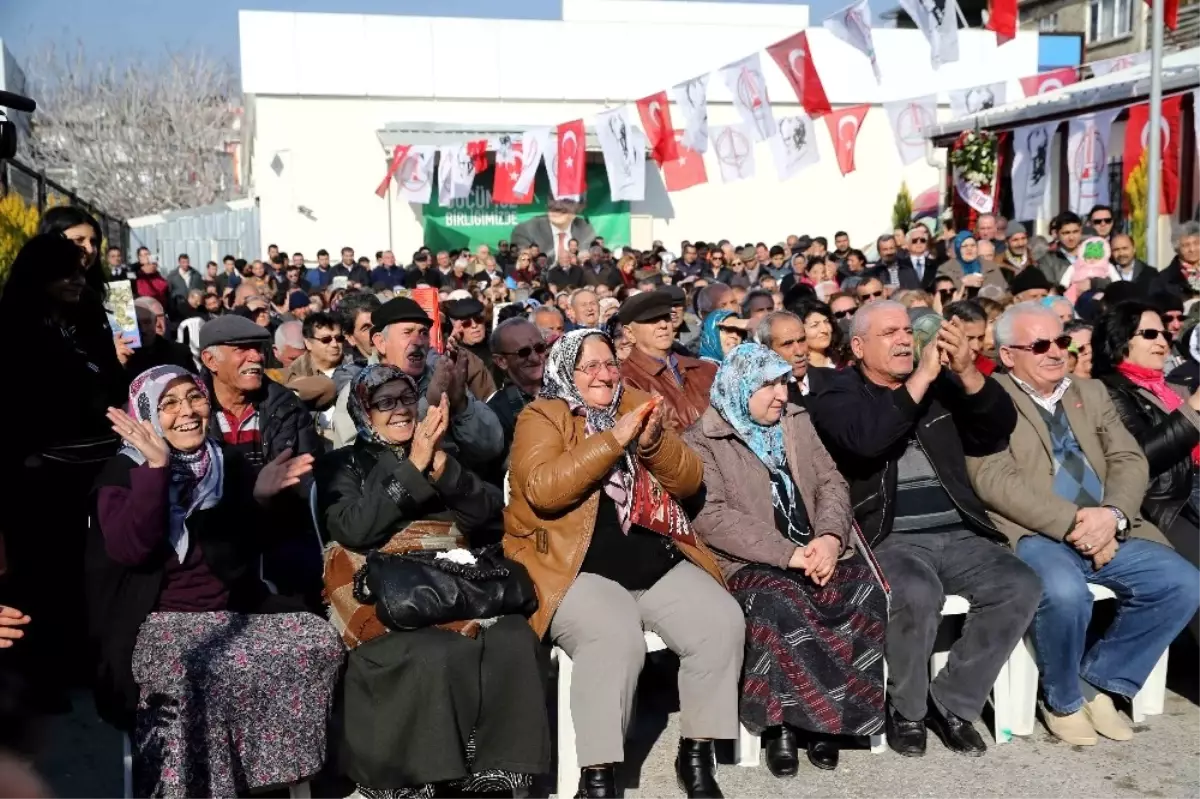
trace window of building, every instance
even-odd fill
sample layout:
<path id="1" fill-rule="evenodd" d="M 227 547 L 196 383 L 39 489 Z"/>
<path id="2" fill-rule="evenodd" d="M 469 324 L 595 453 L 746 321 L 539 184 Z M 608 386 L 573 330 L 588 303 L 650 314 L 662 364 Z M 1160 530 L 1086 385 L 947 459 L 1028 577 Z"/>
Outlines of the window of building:
<path id="1" fill-rule="evenodd" d="M 1121 37 L 1132 33 L 1133 27 L 1134 0 L 1089 0 L 1088 11 L 1087 42 L 1091 43 Z"/>
<path id="2" fill-rule="evenodd" d="M 1048 33 L 1058 32 L 1058 13 L 1055 12 L 1043 17 L 1038 20 L 1038 28 L 1039 32 Z"/>

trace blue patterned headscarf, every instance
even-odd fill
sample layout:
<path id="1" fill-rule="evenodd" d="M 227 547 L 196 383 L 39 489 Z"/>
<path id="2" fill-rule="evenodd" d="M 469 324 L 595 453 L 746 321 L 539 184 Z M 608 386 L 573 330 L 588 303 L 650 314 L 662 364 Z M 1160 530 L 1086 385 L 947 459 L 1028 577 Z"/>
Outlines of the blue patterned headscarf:
<path id="1" fill-rule="evenodd" d="M 730 352 L 718 370 L 710 392 L 710 403 L 734 429 L 738 436 L 772 472 L 787 474 L 782 423 L 764 426 L 750 416 L 749 402 L 752 394 L 768 383 L 791 373 L 791 366 L 781 357 L 768 348 L 756 343 L 743 343 Z"/>
<path id="2" fill-rule="evenodd" d="M 956 258 L 962 266 L 964 275 L 973 274 L 977 274 L 981 272 L 981 266 L 978 262 L 978 257 L 969 261 L 964 260 L 962 256 L 962 246 L 969 239 L 977 242 L 976 236 L 969 231 L 960 231 L 955 237 L 952 245 Z"/>
<path id="3" fill-rule="evenodd" d="M 699 358 L 720 364 L 725 358 L 720 336 L 720 325 L 725 319 L 736 315 L 730 310 L 714 310 L 704 319 L 700 339 Z"/>

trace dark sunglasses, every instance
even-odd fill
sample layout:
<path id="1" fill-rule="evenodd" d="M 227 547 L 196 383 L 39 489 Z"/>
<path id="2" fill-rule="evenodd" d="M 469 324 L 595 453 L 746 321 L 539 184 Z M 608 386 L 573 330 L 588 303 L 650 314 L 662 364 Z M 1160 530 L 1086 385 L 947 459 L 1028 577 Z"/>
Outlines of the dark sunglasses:
<path id="1" fill-rule="evenodd" d="M 942 289 L 937 292 L 939 296 L 943 299 L 947 299 L 952 298 L 954 293 L 954 289 Z"/>
<path id="2" fill-rule="evenodd" d="M 910 239 L 910 243 L 927 243 L 928 239 L 923 237 L 919 238 L 914 238 Z"/>
<path id="3" fill-rule="evenodd" d="M 1113 220 L 1112 216 L 1107 218 L 1093 218 L 1092 221 L 1093 225 L 1098 224 L 1113 224 Z"/>
<path id="4" fill-rule="evenodd" d="M 878 291 L 865 293 L 858 293 L 857 297 L 861 300 L 879 298 L 883 296 L 884 292 L 882 290 Z"/>
<path id="5" fill-rule="evenodd" d="M 1184 314 L 1181 312 L 1167 312 L 1163 314 L 1165 319 L 1169 322 L 1176 322 L 1184 320 Z"/>
<path id="6" fill-rule="evenodd" d="M 1142 329 L 1135 331 L 1134 335 L 1142 338 L 1148 341 L 1155 341 L 1161 336 L 1167 342 L 1171 342 L 1171 334 L 1167 331 L 1156 329 Z"/>
<path id="7" fill-rule="evenodd" d="M 850 317 L 856 312 L 857 308 L 851 308 L 833 312 L 833 317 L 836 319 L 842 319 Z"/>
<path id="8" fill-rule="evenodd" d="M 524 347 L 512 352 L 499 352 L 498 354 L 509 356 L 515 356 L 520 359 L 525 360 L 529 358 L 534 352 L 540 356 L 545 354 L 549 350 L 549 345 L 540 342 L 533 345 Z"/>
<path id="9" fill-rule="evenodd" d="M 1047 353 L 1050 349 L 1051 345 L 1057 346 L 1060 350 L 1066 351 L 1072 344 L 1072 340 L 1070 336 L 1065 334 L 1051 340 L 1039 339 L 1028 345 L 1007 345 L 1011 349 L 1015 349 L 1030 352 L 1037 355 L 1042 355 Z"/>
<path id="10" fill-rule="evenodd" d="M 325 336 L 312 336 L 311 339 L 325 345 L 329 345 L 336 341 L 341 341 L 343 337 L 341 336 L 327 335 Z"/>

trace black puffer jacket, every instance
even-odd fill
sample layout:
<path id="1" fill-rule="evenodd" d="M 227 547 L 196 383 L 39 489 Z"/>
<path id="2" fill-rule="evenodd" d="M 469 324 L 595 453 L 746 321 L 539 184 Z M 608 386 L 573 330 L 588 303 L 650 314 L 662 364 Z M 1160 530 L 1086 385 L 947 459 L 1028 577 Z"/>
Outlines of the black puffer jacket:
<path id="1" fill-rule="evenodd" d="M 1141 508 L 1143 516 L 1164 531 L 1169 529 L 1181 512 L 1188 512 L 1188 498 L 1199 473 L 1191 454 L 1200 440 L 1197 424 L 1197 415 L 1186 406 L 1168 414 L 1122 374 L 1112 373 L 1101 377 L 1124 424 L 1142 448 L 1148 461 L 1151 480 Z"/>

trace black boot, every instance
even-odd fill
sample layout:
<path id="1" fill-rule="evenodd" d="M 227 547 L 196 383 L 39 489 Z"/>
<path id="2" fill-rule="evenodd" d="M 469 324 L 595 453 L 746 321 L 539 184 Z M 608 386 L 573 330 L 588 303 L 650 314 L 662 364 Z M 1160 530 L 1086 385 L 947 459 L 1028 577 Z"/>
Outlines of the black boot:
<path id="1" fill-rule="evenodd" d="M 920 757 L 926 755 L 927 733 L 925 721 L 911 721 L 900 715 L 889 701 L 886 710 L 886 735 L 889 746 L 900 755 L 907 757 Z"/>
<path id="2" fill-rule="evenodd" d="M 807 757 L 811 764 L 820 770 L 835 770 L 838 764 L 840 748 L 838 743 L 832 736 L 814 736 L 807 742 Z"/>
<path id="3" fill-rule="evenodd" d="M 710 740 L 701 740 L 681 738 L 675 768 L 678 782 L 689 799 L 723 799 L 723 794 L 715 778 L 716 764 L 714 742 Z"/>
<path id="4" fill-rule="evenodd" d="M 971 723 L 949 712 L 943 713 L 931 702 L 925 721 L 946 748 L 958 753 L 973 757 L 983 756 L 987 749 L 985 742 Z"/>
<path id="5" fill-rule="evenodd" d="M 785 725 L 764 730 L 763 738 L 765 742 L 766 764 L 771 774 L 777 778 L 792 777 L 798 773 L 798 754 L 796 733 Z"/>
<path id="6" fill-rule="evenodd" d="M 576 799 L 614 799 L 617 795 L 615 780 L 615 766 L 610 765 L 606 766 L 582 768 L 579 786 L 579 790 L 576 795 Z"/>

